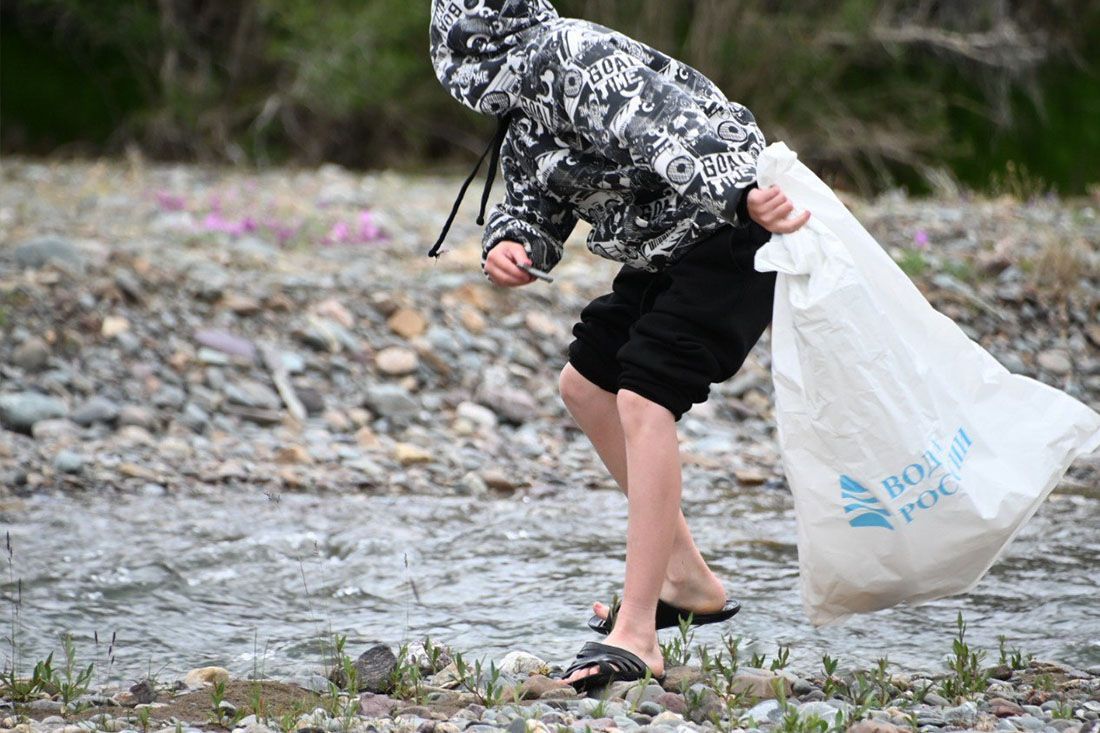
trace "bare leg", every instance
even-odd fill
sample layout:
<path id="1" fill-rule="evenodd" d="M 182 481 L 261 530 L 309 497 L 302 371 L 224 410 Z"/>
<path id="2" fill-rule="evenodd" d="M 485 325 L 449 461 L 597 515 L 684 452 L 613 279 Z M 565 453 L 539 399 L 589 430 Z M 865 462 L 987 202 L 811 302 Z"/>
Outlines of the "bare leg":
<path id="1" fill-rule="evenodd" d="M 561 372 L 560 389 L 566 407 L 590 440 L 606 467 L 629 499 L 626 443 L 615 394 L 602 389 L 581 375 L 571 364 L 567 363 Z M 721 608 L 726 597 L 721 582 L 708 567 L 695 544 L 678 501 L 675 506 L 674 535 L 672 551 L 659 596 L 668 603 L 699 612 L 717 611 Z M 606 619 L 609 610 L 608 605 L 598 602 L 593 604 L 594 613 Z"/>
<path id="2" fill-rule="evenodd" d="M 640 657 L 658 677 L 664 673 L 664 662 L 660 651 L 655 624 L 655 609 L 676 536 L 675 518 L 681 495 L 681 469 L 675 420 L 670 410 L 630 390 L 622 389 L 617 394 L 616 402 L 625 440 L 626 456 L 630 481 L 627 540 L 626 574 L 622 604 L 614 627 L 604 643 L 627 649 Z M 565 681 L 571 682 L 599 670 L 594 665 L 577 671 Z"/>

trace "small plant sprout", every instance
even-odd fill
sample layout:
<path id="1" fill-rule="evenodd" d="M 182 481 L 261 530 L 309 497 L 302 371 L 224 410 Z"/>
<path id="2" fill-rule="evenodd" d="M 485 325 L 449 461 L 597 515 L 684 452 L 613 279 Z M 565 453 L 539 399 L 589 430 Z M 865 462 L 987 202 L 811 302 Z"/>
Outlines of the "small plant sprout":
<path id="1" fill-rule="evenodd" d="M 58 686 L 63 703 L 67 706 L 74 700 L 88 692 L 94 664 L 90 663 L 82 671 L 76 671 L 75 650 L 71 633 L 67 632 L 62 637 L 62 643 L 65 656 L 65 665 L 63 669 L 63 679 Z"/>
<path id="2" fill-rule="evenodd" d="M 949 699 L 955 699 L 974 692 L 982 692 L 988 687 L 990 671 L 982 668 L 982 661 L 985 655 L 985 651 L 972 651 L 965 640 L 966 625 L 959 610 L 956 622 L 958 633 L 952 644 L 953 653 L 946 659 L 950 673 L 942 680 L 940 689 L 943 695 Z"/>
<path id="3" fill-rule="evenodd" d="M 659 642 L 663 657 L 669 665 L 676 666 L 687 665 L 692 657 L 690 648 L 694 637 L 694 632 L 691 628 L 693 614 L 689 613 L 687 617 L 680 617 L 676 636 L 667 644 Z"/>

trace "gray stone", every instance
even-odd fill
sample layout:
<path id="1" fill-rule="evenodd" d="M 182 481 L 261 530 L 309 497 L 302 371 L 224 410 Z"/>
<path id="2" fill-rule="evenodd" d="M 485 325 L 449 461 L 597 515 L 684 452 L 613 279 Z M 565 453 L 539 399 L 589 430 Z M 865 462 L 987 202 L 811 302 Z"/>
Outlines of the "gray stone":
<path id="1" fill-rule="evenodd" d="M 162 408 L 179 408 L 185 403 L 187 396 L 184 390 L 174 385 L 167 384 L 162 386 L 152 396 L 151 401 L 154 406 Z"/>
<path id="2" fill-rule="evenodd" d="M 78 434 L 77 426 L 65 419 L 48 419 L 36 422 L 31 430 L 31 435 L 37 440 L 60 440 L 74 437 Z"/>
<path id="3" fill-rule="evenodd" d="M 657 701 L 665 691 L 658 683 L 654 682 L 642 687 L 639 681 L 630 682 L 630 686 L 623 695 L 627 702 L 632 704 L 637 705 L 644 701 Z"/>
<path id="4" fill-rule="evenodd" d="M 1010 721 L 1015 725 L 1018 730 L 1027 731 L 1039 731 L 1047 726 L 1044 720 L 1029 715 L 1006 718 L 1004 719 Z"/>
<path id="5" fill-rule="evenodd" d="M 977 704 L 971 701 L 967 701 L 957 706 L 947 708 L 942 711 L 945 720 L 952 725 L 969 727 L 977 720 Z"/>
<path id="6" fill-rule="evenodd" d="M 801 696 L 810 693 L 817 688 L 807 680 L 800 678 L 792 682 L 792 692 L 797 695 Z"/>
<path id="7" fill-rule="evenodd" d="M 59 472 L 69 474 L 78 474 L 82 472 L 84 468 L 86 460 L 85 456 L 79 454 L 68 450 L 62 450 L 55 456 L 53 464 L 55 469 Z"/>
<path id="8" fill-rule="evenodd" d="M 290 374 L 299 374 L 305 370 L 306 363 L 304 358 L 296 352 L 288 351 L 280 351 L 278 354 L 278 359 L 284 369 Z"/>
<path id="9" fill-rule="evenodd" d="M 62 708 L 62 702 L 46 699 L 37 699 L 27 703 L 27 708 L 35 711 L 44 712 L 61 712 Z"/>
<path id="10" fill-rule="evenodd" d="M 68 270 L 82 271 L 84 266 L 84 257 L 74 244 L 67 240 L 51 237 L 43 237 L 26 242 L 15 247 L 14 256 L 17 266 L 27 269 L 36 269 L 41 268 L 51 263 L 57 264 Z"/>
<path id="11" fill-rule="evenodd" d="M 19 345 L 12 353 L 12 362 L 17 366 L 26 371 L 31 372 L 42 369 L 47 365 L 50 353 L 49 345 L 41 338 L 32 336 Z"/>
<path id="12" fill-rule="evenodd" d="M 241 357 L 252 361 L 256 357 L 257 349 L 250 341 L 225 331 L 213 329 L 203 329 L 195 332 L 195 339 L 199 344 L 222 353 Z"/>
<path id="13" fill-rule="evenodd" d="M 134 703 L 138 705 L 150 704 L 156 700 L 157 694 L 154 683 L 148 679 L 144 679 L 130 686 L 129 691 L 133 696 Z"/>
<path id="14" fill-rule="evenodd" d="M 537 672 L 544 671 L 548 668 L 546 662 L 537 656 L 522 651 L 516 650 L 507 653 L 497 667 L 503 674 L 518 675 L 526 675 Z"/>
<path id="15" fill-rule="evenodd" d="M 69 417 L 76 424 L 87 427 L 96 423 L 111 423 L 117 420 L 119 415 L 119 405 L 106 397 L 94 396 L 73 410 Z"/>
<path id="16" fill-rule="evenodd" d="M 150 430 L 156 430 L 158 422 L 156 412 L 146 407 L 138 405 L 125 405 L 118 411 L 118 422 L 120 426 L 125 426 L 129 425 L 141 427 Z"/>
<path id="17" fill-rule="evenodd" d="M 374 692 L 362 692 L 359 697 L 359 710 L 360 714 L 365 715 L 369 718 L 387 718 L 388 714 L 401 702 L 383 694 L 378 694 Z"/>
<path id="18" fill-rule="evenodd" d="M 115 284 L 123 294 L 132 300 L 139 302 L 143 300 L 145 296 L 144 290 L 140 282 L 130 270 L 120 270 L 115 271 L 114 278 Z"/>
<path id="19" fill-rule="evenodd" d="M 209 301 L 216 300 L 221 297 L 229 286 L 231 281 L 230 275 L 223 267 L 212 262 L 200 262 L 192 266 L 188 273 L 188 284 L 190 288 L 199 298 Z"/>
<path id="20" fill-rule="evenodd" d="M 489 431 L 494 430 L 497 426 L 497 416 L 493 411 L 482 405 L 468 401 L 463 401 L 456 407 L 456 417 L 465 419 L 477 427 L 484 431 Z"/>
<path id="21" fill-rule="evenodd" d="M 508 376 L 507 370 L 499 366 L 493 366 L 486 369 L 475 393 L 477 401 L 493 410 L 500 418 L 512 423 L 521 424 L 536 417 L 539 413 L 538 405 L 529 392 L 511 385 Z"/>
<path id="22" fill-rule="evenodd" d="M 781 716 L 781 709 L 777 700 L 773 699 L 768 699 L 762 701 L 755 705 L 746 712 L 746 716 L 758 722 L 777 722 Z"/>
<path id="23" fill-rule="evenodd" d="M 638 723 L 625 714 L 614 716 L 613 720 L 616 726 L 617 726 L 622 730 L 632 730 L 638 728 Z"/>
<path id="24" fill-rule="evenodd" d="M 231 382 L 226 384 L 223 391 L 227 399 L 231 403 L 247 407 L 274 410 L 280 409 L 282 405 L 281 399 L 275 391 L 266 385 L 255 380 L 245 379 L 236 382 Z"/>
<path id="25" fill-rule="evenodd" d="M 713 689 L 701 683 L 692 684 L 685 694 L 685 699 L 688 709 L 686 716 L 693 722 L 699 723 L 709 720 L 713 715 L 721 714 L 723 707 L 722 701 Z"/>
<path id="26" fill-rule="evenodd" d="M 180 422 L 194 432 L 203 434 L 209 425 L 209 416 L 203 409 L 193 402 L 188 402 L 184 407 L 180 416 Z"/>
<path id="27" fill-rule="evenodd" d="M 12 429 L 29 433 L 34 424 L 43 420 L 64 417 L 67 413 L 67 408 L 63 402 L 56 398 L 34 392 L 17 393 L 0 395 L 0 422 Z"/>
<path id="28" fill-rule="evenodd" d="M 865 719 L 858 722 L 848 728 L 847 733 L 903 733 L 903 729 L 885 720 L 873 719 Z"/>
<path id="29" fill-rule="evenodd" d="M 419 409 L 416 399 L 404 388 L 395 384 L 377 384 L 368 387 L 365 399 L 366 405 L 376 413 L 389 418 L 407 418 L 416 414 Z"/>
<path id="30" fill-rule="evenodd" d="M 354 664 L 358 683 L 358 692 L 386 693 L 391 691 L 392 685 L 392 674 L 397 664 L 396 657 L 390 648 L 383 644 L 378 644 L 363 652 L 356 660 Z M 345 687 L 348 683 L 343 668 L 334 669 L 329 679 L 341 687 Z"/>
<path id="31" fill-rule="evenodd" d="M 923 698 L 926 703 L 940 707 L 945 707 L 950 706 L 951 702 L 934 692 L 930 692 Z"/>
<path id="32" fill-rule="evenodd" d="M 798 712 L 800 719 L 805 719 L 810 716 L 814 715 L 831 723 L 834 719 L 838 709 L 831 704 L 821 701 L 806 702 L 798 706 Z"/>

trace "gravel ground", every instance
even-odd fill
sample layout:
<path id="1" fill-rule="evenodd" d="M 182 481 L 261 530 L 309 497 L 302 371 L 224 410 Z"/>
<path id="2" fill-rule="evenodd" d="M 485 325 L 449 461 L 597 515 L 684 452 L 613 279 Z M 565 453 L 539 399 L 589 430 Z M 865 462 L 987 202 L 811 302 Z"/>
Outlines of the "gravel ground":
<path id="1" fill-rule="evenodd" d="M 585 302 L 605 291 L 618 267 L 584 249 L 585 224 L 577 229 L 552 284 L 538 282 L 520 289 L 495 288 L 480 275 L 475 200 L 464 205 L 441 260 L 425 257 L 457 189 L 456 179 L 353 174 L 338 168 L 257 173 L 112 162 L 48 164 L 11 159 L 4 164 L 0 209 L 0 442 L 0 496 L 59 489 L 142 491 L 167 494 L 247 484 L 269 490 L 405 493 L 506 492 L 564 481 L 604 487 L 606 472 L 562 405 L 556 386 L 573 323 Z M 873 201 L 850 201 L 855 213 L 913 277 L 930 301 L 1014 372 L 1027 374 L 1100 408 L 1100 222 L 1095 201 L 911 200 L 894 193 Z M 687 466 L 731 465 L 742 483 L 783 482 L 774 437 L 767 333 L 737 376 L 717 386 L 682 422 Z M 1085 491 L 1100 484 L 1096 462 L 1080 461 L 1062 486 Z M 711 446 L 701 439 L 715 425 L 738 434 L 737 450 Z"/>
<path id="2" fill-rule="evenodd" d="M 218 492 L 246 486 L 270 491 L 509 494 L 565 484 L 606 487 L 611 480 L 561 404 L 556 385 L 574 320 L 584 303 L 605 291 L 618 266 L 587 253 L 581 225 L 553 282 L 512 290 L 493 288 L 480 273 L 474 196 L 463 207 L 443 259 L 425 257 L 457 191 L 458 179 L 351 173 L 338 168 L 252 172 L 125 162 L 48 163 L 9 158 L 0 175 L 0 508 L 16 509 L 22 496 L 50 491 Z M 169 684 L 148 679 L 127 690 L 104 688 L 82 695 L 83 711 L 64 706 L 60 691 L 42 689 L 16 713 L 0 711 L 0 728 L 20 730 L 191 730 L 212 725 L 214 683 L 226 683 L 221 722 L 239 730 L 514 731 L 654 728 L 877 732 L 954 729 L 1087 733 L 1098 728 L 1100 672 L 1017 657 L 987 667 L 965 658 L 939 679 L 918 679 L 892 669 L 793 673 L 720 657 L 670 667 L 666 684 L 615 683 L 601 699 L 580 697 L 549 678 L 546 663 L 517 650 L 499 662 L 500 679 L 461 672 L 446 649 L 437 660 L 376 646 L 360 656 L 359 695 L 331 696 L 321 678 L 252 684 L 207 667 Z M 1012 371 L 1027 374 L 1100 408 L 1100 223 L 1096 200 L 911 199 L 897 194 L 846 202 L 934 303 Z M 683 453 L 687 471 L 731 470 L 742 485 L 783 484 L 776 447 L 766 334 L 739 373 L 683 418 Z M 1100 496 L 1100 456 L 1073 466 L 1058 490 Z M 258 722 L 248 701 L 258 689 L 279 714 Z M 719 427 L 738 440 L 707 443 L 708 430 Z"/>

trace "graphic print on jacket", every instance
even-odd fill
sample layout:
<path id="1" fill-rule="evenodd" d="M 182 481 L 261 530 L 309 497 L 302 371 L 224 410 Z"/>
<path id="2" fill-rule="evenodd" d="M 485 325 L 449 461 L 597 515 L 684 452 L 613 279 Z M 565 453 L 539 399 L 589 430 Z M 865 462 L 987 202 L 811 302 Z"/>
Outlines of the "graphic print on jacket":
<path id="1" fill-rule="evenodd" d="M 595 254 L 653 272 L 676 262 L 692 245 L 726 223 L 746 227 L 745 192 L 755 183 L 756 161 L 766 142 L 749 109 L 727 99 L 721 90 L 701 72 L 633 38 L 588 20 L 560 17 L 548 0 L 433 0 L 429 51 L 436 76 L 451 96 L 474 111 L 495 116 L 508 127 L 499 151 L 506 196 L 488 215 L 482 243 L 482 267 L 489 249 L 502 239 L 523 242 L 536 268 L 551 270 L 563 256 L 563 244 L 581 218 L 593 225 L 586 244 Z"/>

